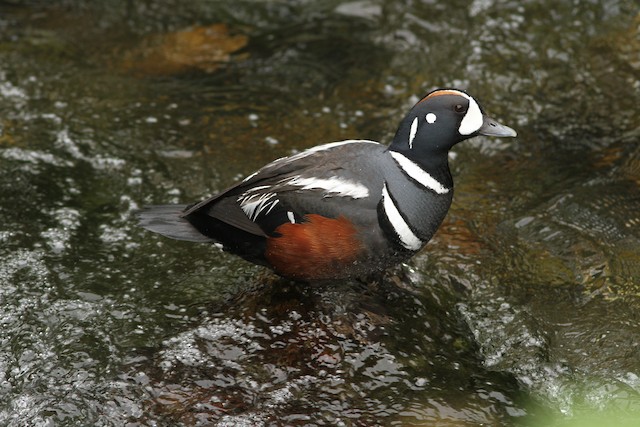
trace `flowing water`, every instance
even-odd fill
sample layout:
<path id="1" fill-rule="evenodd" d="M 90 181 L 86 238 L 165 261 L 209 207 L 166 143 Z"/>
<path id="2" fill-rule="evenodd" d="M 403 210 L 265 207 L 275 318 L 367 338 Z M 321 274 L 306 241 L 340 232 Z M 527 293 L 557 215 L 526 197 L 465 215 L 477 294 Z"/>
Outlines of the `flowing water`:
<path id="1" fill-rule="evenodd" d="M 123 1 L 0 1 L 0 426 L 320 425 L 523 426 L 640 425 L 640 14 L 635 1 L 414 1 Z M 468 89 L 494 117 L 519 130 L 516 140 L 477 139 L 458 145 L 450 157 L 457 188 L 453 206 L 442 228 L 426 250 L 376 283 L 338 282 L 310 288 L 292 284 L 210 246 L 171 241 L 136 228 L 135 211 L 145 204 L 193 202 L 227 186 L 271 160 L 320 143 L 357 137 L 388 142 L 407 109 L 427 91 L 444 85 Z"/>

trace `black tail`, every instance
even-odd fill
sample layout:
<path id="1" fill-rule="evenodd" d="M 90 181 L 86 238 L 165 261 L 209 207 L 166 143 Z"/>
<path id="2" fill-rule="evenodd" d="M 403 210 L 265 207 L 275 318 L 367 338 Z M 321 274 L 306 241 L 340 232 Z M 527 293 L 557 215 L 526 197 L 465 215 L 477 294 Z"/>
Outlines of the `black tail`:
<path id="1" fill-rule="evenodd" d="M 141 211 L 137 213 L 139 220 L 139 225 L 148 230 L 172 239 L 196 242 L 214 242 L 215 240 L 202 234 L 188 221 L 181 216 L 188 205 L 155 205 L 153 206 L 147 206 Z"/>

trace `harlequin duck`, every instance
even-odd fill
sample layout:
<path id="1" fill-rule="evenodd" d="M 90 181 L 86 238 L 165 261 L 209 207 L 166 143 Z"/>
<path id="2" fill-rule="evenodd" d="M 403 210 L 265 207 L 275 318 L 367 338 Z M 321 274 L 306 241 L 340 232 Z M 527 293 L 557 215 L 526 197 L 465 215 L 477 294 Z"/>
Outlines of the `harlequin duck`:
<path id="1" fill-rule="evenodd" d="M 425 96 L 406 114 L 389 146 L 366 140 L 349 140 L 317 146 L 291 156 L 275 160 L 231 187 L 192 206 L 180 205 L 149 206 L 139 214 L 141 226 L 170 238 L 189 241 L 219 243 L 226 250 L 254 263 L 269 267 L 281 276 L 297 280 L 308 281 L 365 276 L 385 269 L 409 258 L 422 249 L 442 222 L 452 202 L 453 183 L 448 164 L 448 151 L 457 143 L 478 135 L 515 138 L 516 131 L 486 116 L 476 100 L 463 91 L 451 89 L 438 89 Z"/>

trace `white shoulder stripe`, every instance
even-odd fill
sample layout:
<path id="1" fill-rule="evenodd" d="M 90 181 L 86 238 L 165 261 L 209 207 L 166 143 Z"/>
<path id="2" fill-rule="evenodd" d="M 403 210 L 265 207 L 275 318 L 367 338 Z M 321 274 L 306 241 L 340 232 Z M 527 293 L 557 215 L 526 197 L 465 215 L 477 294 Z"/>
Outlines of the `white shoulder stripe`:
<path id="1" fill-rule="evenodd" d="M 345 140 L 336 142 L 328 143 L 312 147 L 296 154 L 286 157 L 278 159 L 275 162 L 289 163 L 300 159 L 308 156 L 315 153 L 330 150 L 342 146 L 350 144 L 368 143 L 371 144 L 380 144 L 374 141 L 368 140 Z"/>
<path id="2" fill-rule="evenodd" d="M 402 245 L 406 248 L 413 251 L 417 251 L 423 246 L 423 242 L 415 235 L 400 213 L 390 196 L 388 191 L 386 181 L 382 190 L 382 199 L 384 212 L 399 238 Z"/>
<path id="3" fill-rule="evenodd" d="M 374 141 L 368 140 L 342 140 L 344 141 L 339 141 L 320 145 L 312 147 L 301 153 L 310 153 L 332 149 L 336 147 L 349 144 L 360 143 L 367 143 L 380 144 Z"/>
<path id="4" fill-rule="evenodd" d="M 417 164 L 398 152 L 390 151 L 391 155 L 397 163 L 400 168 L 410 177 L 419 183 L 424 187 L 433 191 L 439 194 L 445 194 L 449 193 L 450 189 L 445 187 Z"/>
<path id="5" fill-rule="evenodd" d="M 298 187 L 302 190 L 320 189 L 325 190 L 327 196 L 334 194 L 343 197 L 349 197 L 356 199 L 365 198 L 369 196 L 369 191 L 367 187 L 361 183 L 337 177 L 323 178 L 295 176 L 282 181 L 282 184 Z"/>
<path id="6" fill-rule="evenodd" d="M 369 140 L 345 140 L 336 142 L 328 143 L 309 148 L 303 151 L 289 156 L 276 159 L 262 168 L 243 179 L 242 182 L 246 183 L 263 172 L 276 170 L 277 168 L 297 161 L 318 152 L 328 151 L 341 146 L 352 144 L 372 144 L 381 145 L 380 143 Z"/>
<path id="7" fill-rule="evenodd" d="M 336 142 L 328 143 L 309 148 L 301 152 L 289 156 L 276 159 L 262 168 L 243 179 L 242 182 L 247 182 L 265 170 L 273 169 L 275 167 L 291 163 L 318 152 L 327 151 L 344 145 L 365 143 L 368 144 L 374 144 L 381 145 L 378 142 L 369 140 L 345 140 Z"/>

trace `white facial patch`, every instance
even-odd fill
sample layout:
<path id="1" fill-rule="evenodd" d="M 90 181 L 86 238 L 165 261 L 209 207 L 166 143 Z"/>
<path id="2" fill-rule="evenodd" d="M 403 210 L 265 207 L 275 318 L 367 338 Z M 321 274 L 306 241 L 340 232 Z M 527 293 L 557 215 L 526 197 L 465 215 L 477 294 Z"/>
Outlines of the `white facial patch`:
<path id="1" fill-rule="evenodd" d="M 427 123 L 432 124 L 436 122 L 437 116 L 433 113 L 429 113 L 426 115 L 426 119 Z"/>
<path id="2" fill-rule="evenodd" d="M 350 197 L 356 199 L 365 198 L 369 196 L 369 191 L 367 187 L 359 183 L 350 180 L 337 177 L 325 178 L 295 176 L 281 182 L 281 184 L 298 187 L 302 190 L 321 189 L 326 191 L 326 197 L 334 194 L 343 197 Z"/>
<path id="3" fill-rule="evenodd" d="M 464 93 L 460 92 L 461 96 L 467 98 L 469 102 L 469 106 L 467 111 L 461 122 L 458 132 L 462 135 L 469 135 L 477 131 L 481 128 L 483 124 L 484 118 L 479 106 L 475 100 L 470 96 Z"/>
<path id="4" fill-rule="evenodd" d="M 438 194 L 447 194 L 450 190 L 443 185 L 417 164 L 405 156 L 398 152 L 390 151 L 391 155 L 404 173 L 424 187 L 437 193 Z"/>
<path id="5" fill-rule="evenodd" d="M 413 121 L 410 130 L 410 134 L 408 144 L 409 142 L 409 148 L 412 149 L 412 144 L 417 132 L 418 126 L 418 117 L 415 117 Z"/>
<path id="6" fill-rule="evenodd" d="M 400 240 L 400 243 L 406 248 L 413 251 L 417 251 L 423 246 L 423 242 L 415 235 L 400 213 L 394 202 L 390 196 L 385 181 L 382 191 L 382 199 L 384 212 L 389 222 Z"/>
<path id="7" fill-rule="evenodd" d="M 292 224 L 296 224 L 295 217 L 292 211 L 287 211 L 287 217 L 289 221 Z"/>

